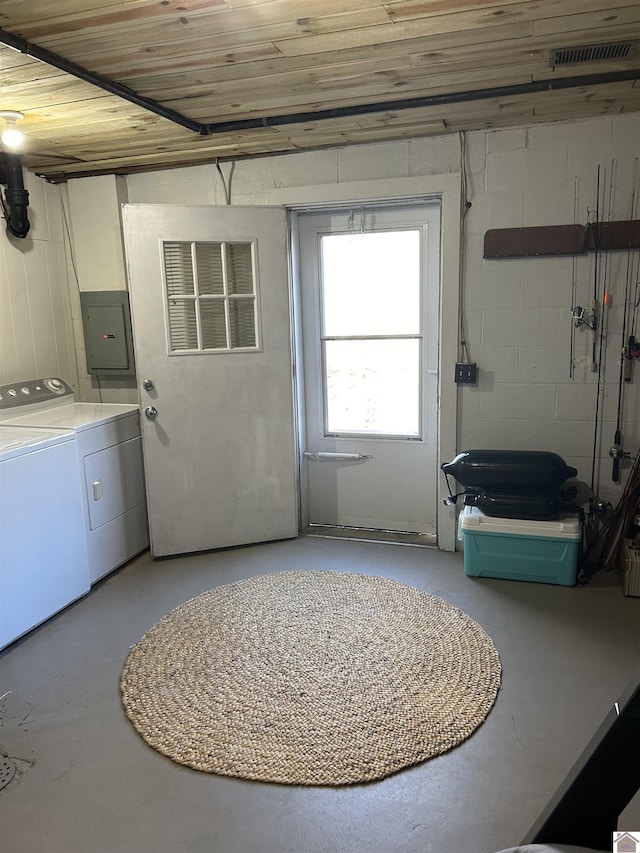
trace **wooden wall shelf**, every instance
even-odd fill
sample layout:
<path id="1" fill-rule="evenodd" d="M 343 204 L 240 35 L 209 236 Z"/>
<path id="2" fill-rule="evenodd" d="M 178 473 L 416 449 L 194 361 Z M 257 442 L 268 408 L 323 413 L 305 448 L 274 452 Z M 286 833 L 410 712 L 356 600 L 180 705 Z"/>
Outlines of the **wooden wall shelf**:
<path id="1" fill-rule="evenodd" d="M 590 251 L 606 251 L 640 249 L 640 220 L 623 220 L 582 225 L 562 225 L 499 229 L 490 229 L 485 233 L 483 258 L 494 259 L 559 256 L 585 254 Z"/>

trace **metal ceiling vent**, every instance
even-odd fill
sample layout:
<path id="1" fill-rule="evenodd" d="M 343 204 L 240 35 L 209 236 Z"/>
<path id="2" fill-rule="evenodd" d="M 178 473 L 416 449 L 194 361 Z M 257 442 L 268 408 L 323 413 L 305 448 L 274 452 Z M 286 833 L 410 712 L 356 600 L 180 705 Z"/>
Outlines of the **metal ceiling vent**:
<path id="1" fill-rule="evenodd" d="M 637 49 L 637 41 L 622 41 L 591 45 L 551 49 L 549 63 L 551 67 L 573 65 L 602 61 L 608 61 L 625 60 L 633 58 Z"/>

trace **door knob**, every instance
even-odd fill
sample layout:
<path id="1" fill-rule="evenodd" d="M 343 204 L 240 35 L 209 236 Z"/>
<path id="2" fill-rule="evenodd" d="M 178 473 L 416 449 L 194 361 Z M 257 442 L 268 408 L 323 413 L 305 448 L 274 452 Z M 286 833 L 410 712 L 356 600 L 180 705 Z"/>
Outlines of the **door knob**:
<path id="1" fill-rule="evenodd" d="M 153 381 L 149 379 L 145 379 L 143 383 L 143 385 L 144 389 L 148 392 L 154 390 L 154 385 Z"/>
<path id="2" fill-rule="evenodd" d="M 145 416 L 149 419 L 153 420 L 157 417 L 158 413 L 157 409 L 153 406 L 149 406 L 144 409 Z"/>

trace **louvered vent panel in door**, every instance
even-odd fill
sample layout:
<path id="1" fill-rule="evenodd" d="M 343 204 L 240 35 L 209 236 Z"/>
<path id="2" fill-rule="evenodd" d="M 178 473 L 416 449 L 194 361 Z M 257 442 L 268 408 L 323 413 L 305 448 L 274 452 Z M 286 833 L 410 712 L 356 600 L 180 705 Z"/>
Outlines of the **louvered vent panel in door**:
<path id="1" fill-rule="evenodd" d="M 185 242 L 166 242 L 163 246 L 167 304 L 168 312 L 169 349 L 171 352 L 197 349 L 198 345 L 193 266 L 192 262 L 191 243 Z"/>
<path id="2" fill-rule="evenodd" d="M 201 336 L 202 346 L 204 350 L 228 348 L 225 313 L 223 258 L 223 247 L 221 243 L 197 243 L 196 248 L 196 263 L 198 287 L 198 292 L 201 297 L 200 302 Z"/>
<path id="3" fill-rule="evenodd" d="M 215 300 L 204 300 L 200 303 L 202 338 L 202 348 L 206 350 L 215 349 L 228 349 L 228 344 L 227 339 L 224 300 L 217 299 Z"/>
<path id="4" fill-rule="evenodd" d="M 218 243 L 196 243 L 196 262 L 198 282 L 198 291 L 200 295 L 224 295 L 224 285 L 222 259 L 222 245 Z"/>
<path id="5" fill-rule="evenodd" d="M 252 347 L 256 346 L 255 305 L 255 299 L 232 300 L 229 304 L 230 322 L 231 348 Z"/>
<path id="6" fill-rule="evenodd" d="M 169 351 L 173 353 L 212 351 L 226 351 L 239 348 L 248 349 L 257 348 L 256 293 L 253 260 L 253 248 L 251 243 L 201 242 L 165 242 L 163 246 L 169 345 Z"/>
<path id="7" fill-rule="evenodd" d="M 227 251 L 227 259 L 228 277 L 229 285 L 228 289 L 230 295 L 241 294 L 254 294 L 254 279 L 253 270 L 252 247 L 250 243 L 230 243 L 226 245 Z"/>
<path id="8" fill-rule="evenodd" d="M 198 348 L 197 324 L 195 310 L 195 302 L 183 300 L 178 301 L 172 300 L 169 304 L 169 325 L 170 351 L 194 350 Z"/>
<path id="9" fill-rule="evenodd" d="M 165 277 L 168 296 L 194 294 L 194 280 L 191 249 L 191 242 L 168 242 L 163 244 L 164 252 Z"/>
<path id="10" fill-rule="evenodd" d="M 230 243 L 226 245 L 227 253 L 227 266 L 229 301 L 229 320 L 231 343 L 232 348 L 254 347 L 257 345 L 255 315 L 255 289 L 252 246 L 250 243 Z"/>

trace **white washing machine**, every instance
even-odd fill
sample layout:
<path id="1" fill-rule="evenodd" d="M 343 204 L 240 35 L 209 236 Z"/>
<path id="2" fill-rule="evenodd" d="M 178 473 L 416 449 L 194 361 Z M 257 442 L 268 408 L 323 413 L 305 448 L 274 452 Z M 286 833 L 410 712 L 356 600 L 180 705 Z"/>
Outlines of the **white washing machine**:
<path id="1" fill-rule="evenodd" d="M 141 440 L 139 407 L 131 404 L 89 403 L 76 402 L 72 388 L 60 378 L 44 378 L 0 387 L 0 423 L 18 427 L 73 430 L 83 476 L 82 497 L 84 502 L 90 578 L 92 584 L 149 547 L 149 538 Z"/>
<path id="2" fill-rule="evenodd" d="M 82 496 L 83 485 L 75 435 L 72 430 L 15 428 L 0 424 L 0 649 L 5 647 L 90 590 L 89 566 L 84 520 L 85 508 Z"/>

